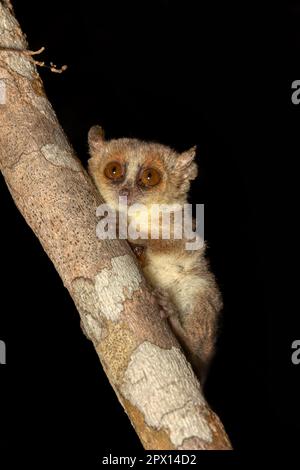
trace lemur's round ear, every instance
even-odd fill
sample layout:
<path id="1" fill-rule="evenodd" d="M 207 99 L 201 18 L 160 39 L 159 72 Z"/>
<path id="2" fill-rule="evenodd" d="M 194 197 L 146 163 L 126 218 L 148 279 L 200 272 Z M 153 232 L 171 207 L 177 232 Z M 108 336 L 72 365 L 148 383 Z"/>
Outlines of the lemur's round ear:
<path id="1" fill-rule="evenodd" d="M 188 179 L 192 179 L 196 178 L 197 174 L 197 166 L 195 162 L 194 163 L 194 159 L 196 155 L 196 146 L 195 146 L 190 149 L 178 155 L 176 162 L 176 170 L 181 171 L 183 177 Z"/>
<path id="2" fill-rule="evenodd" d="M 181 168 L 186 168 L 190 166 L 194 159 L 196 155 L 196 146 L 193 146 L 192 148 L 186 151 L 185 151 L 179 155 L 176 162 L 176 166 L 180 167 Z"/>
<path id="3" fill-rule="evenodd" d="M 100 149 L 103 145 L 105 139 L 104 136 L 104 131 L 101 126 L 97 125 L 93 125 L 90 129 L 88 133 L 88 142 L 90 149 L 96 151 Z"/>

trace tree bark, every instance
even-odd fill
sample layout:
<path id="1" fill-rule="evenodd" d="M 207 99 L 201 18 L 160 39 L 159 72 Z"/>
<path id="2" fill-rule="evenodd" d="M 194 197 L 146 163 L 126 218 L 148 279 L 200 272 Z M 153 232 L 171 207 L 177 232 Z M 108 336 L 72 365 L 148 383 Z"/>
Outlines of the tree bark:
<path id="1" fill-rule="evenodd" d="M 89 177 L 76 157 L 61 128 L 54 112 L 44 93 L 42 82 L 30 55 L 22 52 L 27 49 L 26 40 L 7 2 L 0 2 L 0 167 L 10 192 L 18 208 L 48 254 L 75 303 L 88 336 L 92 341 L 111 384 L 146 449 L 231 449 L 230 442 L 218 417 L 212 412 L 204 399 L 200 385 L 165 320 L 161 319 L 154 297 L 148 288 L 130 248 L 126 241 L 114 240 L 99 241 L 96 236 L 96 208 L 101 200 Z"/>

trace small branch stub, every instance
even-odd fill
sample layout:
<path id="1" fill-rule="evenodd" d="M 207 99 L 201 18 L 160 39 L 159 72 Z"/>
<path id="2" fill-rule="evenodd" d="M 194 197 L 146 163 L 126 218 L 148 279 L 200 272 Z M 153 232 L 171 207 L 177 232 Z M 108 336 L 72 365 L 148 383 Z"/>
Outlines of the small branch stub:
<path id="1" fill-rule="evenodd" d="M 40 54 L 46 49 L 43 45 L 39 50 L 35 51 L 31 51 L 26 49 L 9 48 L 5 47 L 0 47 L 0 52 L 6 52 L 10 53 L 21 54 L 28 57 L 36 66 L 47 68 L 52 72 L 55 73 L 61 73 L 67 70 L 67 65 L 64 65 L 59 68 L 52 62 L 51 61 L 49 66 L 43 61 L 38 61 L 32 57 Z"/>

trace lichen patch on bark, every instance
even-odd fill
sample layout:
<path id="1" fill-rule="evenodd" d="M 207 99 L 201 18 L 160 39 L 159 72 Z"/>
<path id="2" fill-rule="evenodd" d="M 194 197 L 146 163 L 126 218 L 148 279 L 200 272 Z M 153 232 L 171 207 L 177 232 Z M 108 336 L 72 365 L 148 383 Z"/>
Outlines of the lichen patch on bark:
<path id="1" fill-rule="evenodd" d="M 109 329 L 109 322 L 118 322 L 123 311 L 125 301 L 132 298 L 133 293 L 140 288 L 142 278 L 135 262 L 128 254 L 112 257 L 110 267 L 105 267 L 95 276 L 94 281 L 80 276 L 72 281 L 72 290 L 76 291 L 77 306 L 81 314 L 82 320 L 87 333 L 95 343 L 97 345 L 103 337 L 103 326 L 106 325 Z M 112 335 L 110 342 L 113 351 L 115 344 Z M 128 360 L 125 354 L 125 366 Z M 110 328 L 111 335 L 115 328 Z"/>
<path id="2" fill-rule="evenodd" d="M 20 33 L 19 27 L 17 21 L 0 2 L 0 10 L 1 24 L 0 39 L 2 47 L 11 47 L 11 42 L 12 34 L 14 34 L 14 48 L 22 48 L 27 43 Z"/>
<path id="3" fill-rule="evenodd" d="M 95 282 L 95 289 L 98 296 L 98 304 L 103 315 L 109 320 L 117 322 L 123 310 L 123 304 L 126 299 L 131 299 L 134 292 L 139 289 L 142 279 L 140 272 L 134 260 L 128 254 L 111 258 L 111 268 L 105 268 L 96 275 Z"/>
<path id="4" fill-rule="evenodd" d="M 60 148 L 55 144 L 50 143 L 45 145 L 40 149 L 46 159 L 53 164 L 57 166 L 62 166 L 70 169 L 74 171 L 81 171 L 81 166 L 77 160 L 67 150 Z"/>
<path id="5" fill-rule="evenodd" d="M 169 437 L 169 433 L 167 430 L 161 429 L 160 430 L 154 429 L 146 424 L 143 414 L 129 401 L 123 398 L 126 411 L 130 419 L 132 424 L 140 435 L 142 443 L 145 449 L 151 450 L 155 449 L 164 450 L 174 450 L 175 448 Z"/>
<path id="6" fill-rule="evenodd" d="M 16 72 L 21 76 L 30 80 L 35 71 L 34 67 L 32 63 L 29 59 L 28 57 L 24 57 L 22 54 L 18 53 L 14 53 L 10 51 L 6 51 L 7 56 L 6 63 L 8 64 L 10 68 Z"/>
<path id="7" fill-rule="evenodd" d="M 199 408 L 205 407 L 206 405 L 201 393 L 200 386 L 187 362 L 179 349 L 174 347 L 169 350 L 162 349 L 155 345 L 145 341 L 133 353 L 127 369 L 124 375 L 124 379 L 120 390 L 124 397 L 143 413 L 146 424 L 159 430 L 163 429 L 168 430 L 171 441 L 175 447 L 181 446 L 184 440 L 196 437 L 208 443 L 212 442 L 212 433 L 204 415 L 199 412 Z"/>

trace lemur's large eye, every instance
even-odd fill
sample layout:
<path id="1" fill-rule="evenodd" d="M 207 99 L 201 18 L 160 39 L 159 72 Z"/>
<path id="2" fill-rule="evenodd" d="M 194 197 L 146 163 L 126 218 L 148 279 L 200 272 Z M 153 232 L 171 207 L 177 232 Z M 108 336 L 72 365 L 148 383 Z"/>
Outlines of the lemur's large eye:
<path id="1" fill-rule="evenodd" d="M 138 181 L 141 186 L 147 187 L 151 187 L 155 186 L 160 183 L 161 179 L 161 175 L 157 169 L 153 168 L 147 168 L 142 171 L 139 178 L 139 181 Z"/>
<path id="2" fill-rule="evenodd" d="M 124 178 L 125 170 L 124 172 L 124 167 L 118 162 L 111 162 L 107 164 L 104 170 L 104 173 L 106 177 L 112 180 L 121 180 Z"/>

